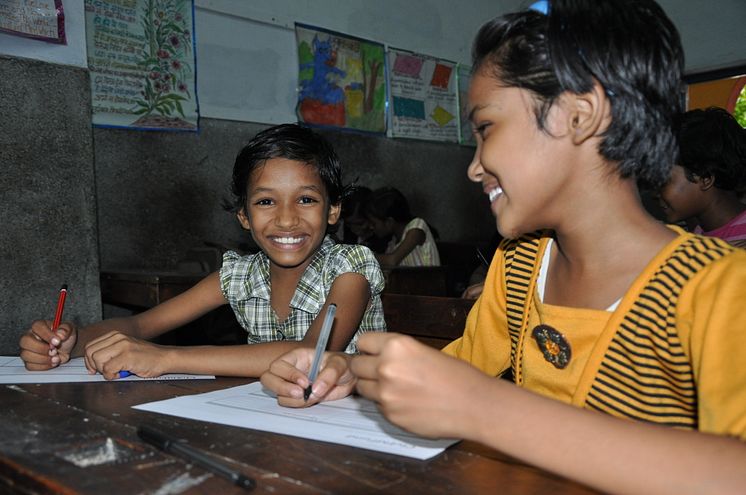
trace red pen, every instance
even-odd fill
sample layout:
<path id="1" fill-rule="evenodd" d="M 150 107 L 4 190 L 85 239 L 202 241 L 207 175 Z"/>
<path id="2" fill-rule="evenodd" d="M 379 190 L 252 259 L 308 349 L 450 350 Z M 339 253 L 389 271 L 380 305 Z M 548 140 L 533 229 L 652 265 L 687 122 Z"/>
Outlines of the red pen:
<path id="1" fill-rule="evenodd" d="M 58 328 L 61 323 L 64 307 L 67 291 L 67 284 L 63 284 L 60 290 L 56 311 L 52 327 L 52 331 L 54 331 Z"/>

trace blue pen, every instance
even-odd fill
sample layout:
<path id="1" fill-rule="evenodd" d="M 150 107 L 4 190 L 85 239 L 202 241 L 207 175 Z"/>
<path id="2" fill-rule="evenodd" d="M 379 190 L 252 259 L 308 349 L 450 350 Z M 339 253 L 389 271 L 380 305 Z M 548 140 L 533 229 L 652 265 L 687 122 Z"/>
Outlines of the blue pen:
<path id="1" fill-rule="evenodd" d="M 125 378 L 132 375 L 132 374 L 130 371 L 122 370 L 118 372 L 118 378 Z"/>

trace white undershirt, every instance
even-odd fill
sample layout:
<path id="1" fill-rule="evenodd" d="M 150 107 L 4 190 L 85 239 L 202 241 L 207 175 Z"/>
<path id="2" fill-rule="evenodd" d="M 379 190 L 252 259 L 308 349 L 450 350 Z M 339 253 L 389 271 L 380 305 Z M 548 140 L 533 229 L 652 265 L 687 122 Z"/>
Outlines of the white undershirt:
<path id="1" fill-rule="evenodd" d="M 537 280 L 537 289 L 540 301 L 544 303 L 544 297 L 551 250 L 553 245 L 553 239 L 550 238 L 547 244 L 541 263 L 540 269 Z M 620 298 L 610 305 L 606 310 L 608 312 L 614 312 L 620 304 L 622 298 Z"/>

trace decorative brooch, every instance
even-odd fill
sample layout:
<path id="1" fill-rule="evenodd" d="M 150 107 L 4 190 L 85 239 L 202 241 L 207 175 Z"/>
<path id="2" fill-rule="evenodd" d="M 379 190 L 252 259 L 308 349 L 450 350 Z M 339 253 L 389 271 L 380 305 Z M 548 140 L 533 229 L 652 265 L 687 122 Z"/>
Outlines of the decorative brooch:
<path id="1" fill-rule="evenodd" d="M 570 345 L 565 337 L 555 329 L 547 325 L 542 324 L 535 327 L 532 332 L 532 336 L 536 341 L 545 359 L 559 369 L 564 369 L 570 361 L 571 357 L 571 350 Z"/>

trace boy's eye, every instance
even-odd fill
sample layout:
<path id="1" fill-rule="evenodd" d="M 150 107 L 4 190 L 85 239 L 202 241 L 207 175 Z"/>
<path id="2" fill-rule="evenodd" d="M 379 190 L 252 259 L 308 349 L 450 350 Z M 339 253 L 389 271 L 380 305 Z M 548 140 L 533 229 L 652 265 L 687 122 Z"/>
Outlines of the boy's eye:
<path id="1" fill-rule="evenodd" d="M 318 201 L 317 199 L 309 196 L 304 196 L 299 199 L 299 203 L 304 204 L 308 204 L 317 203 Z"/>
<path id="2" fill-rule="evenodd" d="M 253 203 L 256 205 L 261 206 L 268 206 L 273 204 L 273 202 L 271 199 L 267 198 L 263 198 L 261 199 L 257 200 Z"/>

